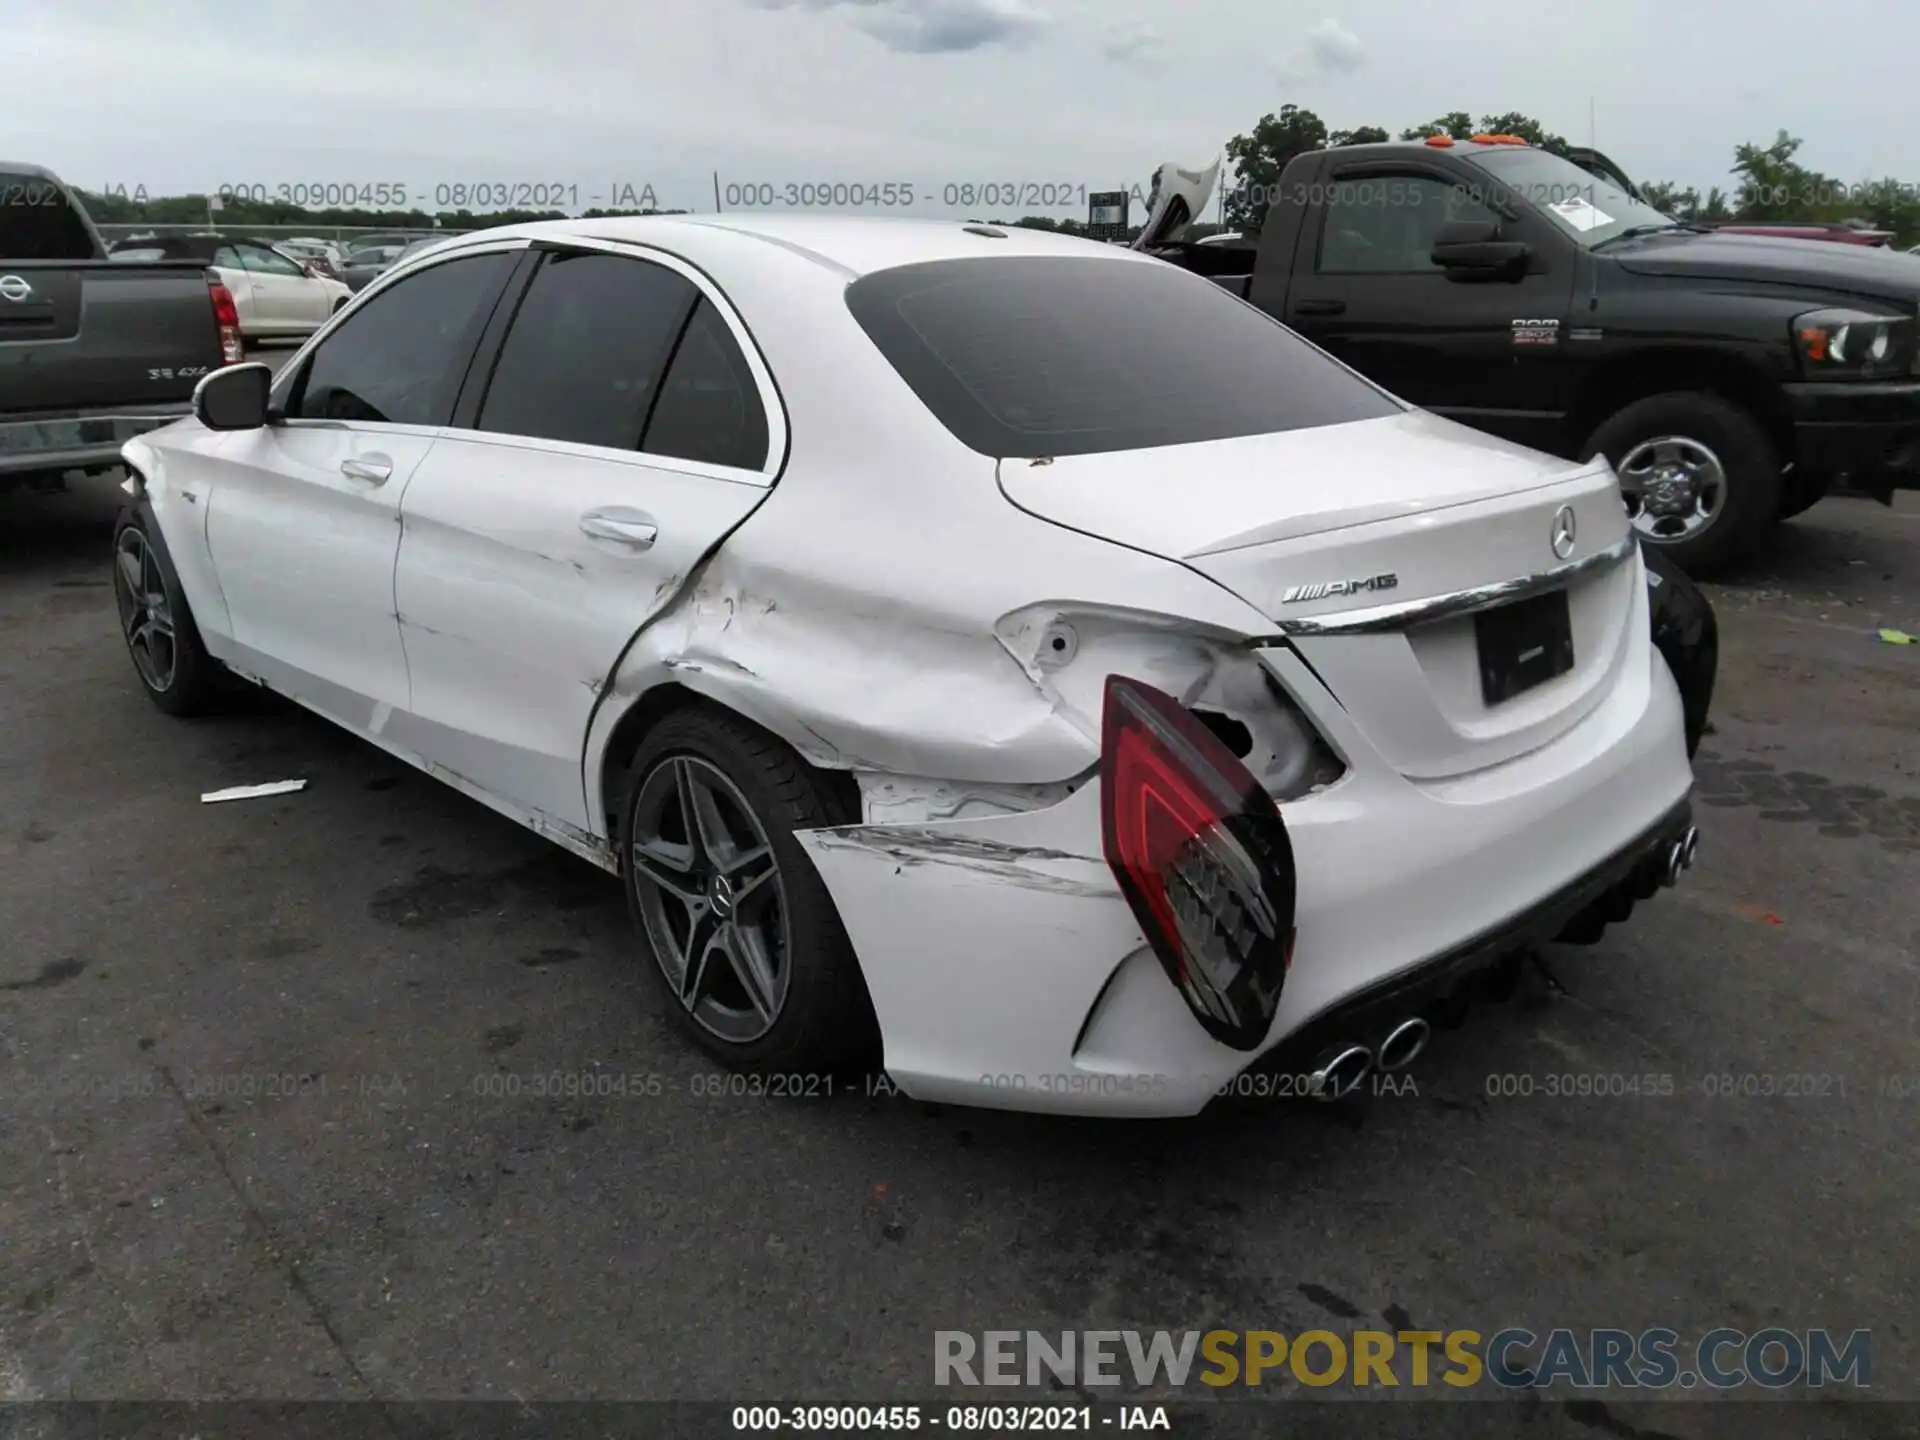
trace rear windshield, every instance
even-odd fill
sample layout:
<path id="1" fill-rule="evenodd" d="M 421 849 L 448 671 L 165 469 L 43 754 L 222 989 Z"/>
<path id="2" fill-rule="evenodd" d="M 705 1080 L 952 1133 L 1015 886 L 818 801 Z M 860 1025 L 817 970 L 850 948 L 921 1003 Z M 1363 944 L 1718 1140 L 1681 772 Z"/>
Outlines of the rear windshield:
<path id="1" fill-rule="evenodd" d="M 0 259 L 29 260 L 91 260 L 98 255 L 92 238 L 82 218 L 57 183 L 44 177 L 0 170 Z"/>
<path id="2" fill-rule="evenodd" d="M 930 262 L 877 271 L 848 286 L 847 302 L 857 322 L 928 408 L 965 446 L 994 457 L 1056 457 L 1184 444 L 1342 423 L 1401 413 L 1397 402 L 1330 359 L 1277 322 L 1214 285 L 1166 264 L 1120 262 L 1103 258 L 1014 256 Z"/>

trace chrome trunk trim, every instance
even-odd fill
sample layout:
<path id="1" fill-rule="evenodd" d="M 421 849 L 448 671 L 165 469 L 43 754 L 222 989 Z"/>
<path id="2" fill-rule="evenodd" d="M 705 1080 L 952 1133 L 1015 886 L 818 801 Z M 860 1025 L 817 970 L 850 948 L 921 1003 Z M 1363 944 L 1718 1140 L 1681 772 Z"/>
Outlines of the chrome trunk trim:
<path id="1" fill-rule="evenodd" d="M 1589 556 L 1529 575 L 1441 595 L 1313 617 L 1278 621 L 1278 634 L 1283 637 L 1389 632 L 1471 613 L 1556 590 L 1580 575 L 1612 568 L 1636 553 L 1638 534 L 1630 531 L 1614 544 Z"/>

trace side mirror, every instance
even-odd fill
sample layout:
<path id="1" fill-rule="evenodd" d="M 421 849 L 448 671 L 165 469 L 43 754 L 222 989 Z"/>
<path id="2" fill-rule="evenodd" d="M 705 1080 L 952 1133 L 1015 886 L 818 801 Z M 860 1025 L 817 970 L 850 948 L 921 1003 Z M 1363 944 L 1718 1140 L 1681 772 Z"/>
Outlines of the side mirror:
<path id="1" fill-rule="evenodd" d="M 273 378 L 272 367 L 258 361 L 226 366 L 211 373 L 197 383 L 192 398 L 193 415 L 208 429 L 218 431 L 235 431 L 261 428 L 267 424 L 268 398 Z"/>
<path id="2" fill-rule="evenodd" d="M 1431 251 L 1432 262 L 1462 279 L 1515 277 L 1523 272 L 1533 253 L 1527 243 L 1501 239 L 1498 223 L 1479 221 L 1456 221 L 1442 225 Z"/>

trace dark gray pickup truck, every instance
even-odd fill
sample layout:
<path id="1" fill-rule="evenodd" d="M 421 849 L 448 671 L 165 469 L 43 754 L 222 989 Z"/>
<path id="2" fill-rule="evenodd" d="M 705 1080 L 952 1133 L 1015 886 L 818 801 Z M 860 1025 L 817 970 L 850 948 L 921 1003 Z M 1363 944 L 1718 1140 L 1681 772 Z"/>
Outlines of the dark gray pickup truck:
<path id="1" fill-rule="evenodd" d="M 85 209 L 55 176 L 40 167 L 0 161 L 0 489 L 59 488 L 65 471 L 117 469 L 124 441 L 188 414 L 192 392 L 201 376 L 242 358 L 237 316 L 230 297 L 200 262 L 112 263 Z"/>

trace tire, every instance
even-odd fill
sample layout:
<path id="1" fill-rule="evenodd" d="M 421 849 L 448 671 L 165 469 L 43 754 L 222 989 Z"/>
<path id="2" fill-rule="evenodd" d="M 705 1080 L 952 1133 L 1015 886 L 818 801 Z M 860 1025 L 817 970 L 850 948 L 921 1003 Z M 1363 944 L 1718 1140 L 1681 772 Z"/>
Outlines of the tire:
<path id="1" fill-rule="evenodd" d="M 1651 603 L 1652 639 L 1674 677 L 1681 696 L 1688 758 L 1693 759 L 1706 732 L 1717 673 L 1718 646 L 1717 619 L 1708 598 L 1669 556 L 1643 543 L 1642 549 L 1650 578 L 1660 582 L 1653 587 Z"/>
<path id="2" fill-rule="evenodd" d="M 330 311 L 330 315 L 338 315 L 347 305 L 350 297 L 342 297 L 335 300 Z"/>
<path id="3" fill-rule="evenodd" d="M 1646 546 L 1657 547 L 1688 572 L 1706 572 L 1749 554 L 1780 517 L 1783 487 L 1780 458 L 1770 438 L 1751 414 L 1731 401 L 1705 392 L 1669 392 L 1632 402 L 1599 425 L 1582 449 L 1582 459 L 1604 454 L 1619 472 L 1636 528 Z M 1652 508 L 1664 468 L 1675 478 L 1667 496 L 1677 505 L 1687 503 L 1683 479 L 1697 479 L 1696 499 L 1687 515 L 1656 515 Z"/>
<path id="4" fill-rule="evenodd" d="M 827 1074 L 870 1061 L 877 1046 L 877 1025 L 856 956 L 827 889 L 795 835 L 796 830 L 850 823 L 844 802 L 782 742 L 717 707 L 703 705 L 673 712 L 646 735 L 629 764 L 622 789 L 619 858 L 629 909 L 669 1008 L 697 1044 L 728 1068 L 756 1074 Z M 712 832 L 716 813 L 725 836 L 699 847 L 686 845 L 688 830 L 680 795 L 698 796 Z M 765 845 L 771 867 L 746 862 L 729 872 L 724 863 Z M 735 910 L 731 891 L 716 890 L 715 872 L 728 874 L 742 901 Z M 691 984 L 683 957 L 691 950 L 705 964 Z M 675 848 L 687 852 L 683 869 L 667 858 Z"/>
<path id="5" fill-rule="evenodd" d="M 1788 477 L 1778 518 L 1784 521 L 1807 511 L 1826 497 L 1830 490 L 1831 477 L 1826 475 L 1802 475 L 1797 472 Z"/>
<path id="6" fill-rule="evenodd" d="M 171 715 L 184 717 L 222 709 L 241 683 L 205 650 L 177 574 L 149 510 L 137 505 L 124 507 L 115 525 L 113 586 L 123 634 L 143 689 L 158 708 Z"/>

